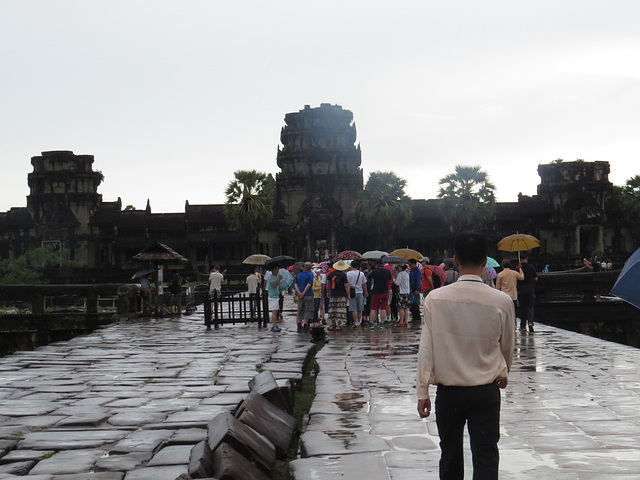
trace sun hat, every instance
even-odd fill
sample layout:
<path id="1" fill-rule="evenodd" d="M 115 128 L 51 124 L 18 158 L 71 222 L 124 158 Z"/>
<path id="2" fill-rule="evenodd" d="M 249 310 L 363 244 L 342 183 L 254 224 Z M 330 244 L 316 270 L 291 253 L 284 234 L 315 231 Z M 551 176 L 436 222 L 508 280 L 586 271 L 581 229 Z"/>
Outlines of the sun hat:
<path id="1" fill-rule="evenodd" d="M 333 268 L 336 270 L 343 271 L 348 269 L 349 268 L 349 264 L 345 261 L 343 260 L 339 260 L 333 264 Z"/>

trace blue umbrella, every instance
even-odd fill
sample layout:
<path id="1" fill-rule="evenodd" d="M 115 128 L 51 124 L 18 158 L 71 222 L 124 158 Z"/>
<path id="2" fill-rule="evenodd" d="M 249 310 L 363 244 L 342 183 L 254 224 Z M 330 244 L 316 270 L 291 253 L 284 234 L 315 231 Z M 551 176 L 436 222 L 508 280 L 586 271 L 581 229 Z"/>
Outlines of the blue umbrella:
<path id="1" fill-rule="evenodd" d="M 287 290 L 288 288 L 292 286 L 293 282 L 293 277 L 290 272 L 285 269 L 280 269 L 279 274 L 282 274 L 282 279 L 278 285 L 281 291 Z"/>
<path id="2" fill-rule="evenodd" d="M 493 258 L 491 257 L 487 257 L 487 261 L 485 265 L 485 268 L 492 267 L 499 267 L 500 265 L 500 263 Z"/>
<path id="3" fill-rule="evenodd" d="M 640 249 L 637 249 L 627 261 L 611 291 L 615 295 L 640 309 Z"/>

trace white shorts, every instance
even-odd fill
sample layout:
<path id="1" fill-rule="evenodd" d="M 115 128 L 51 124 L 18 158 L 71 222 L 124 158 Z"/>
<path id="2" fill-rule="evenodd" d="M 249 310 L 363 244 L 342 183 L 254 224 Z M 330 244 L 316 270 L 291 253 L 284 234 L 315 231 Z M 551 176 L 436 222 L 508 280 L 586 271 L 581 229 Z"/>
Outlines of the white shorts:
<path id="1" fill-rule="evenodd" d="M 269 308 L 270 311 L 279 310 L 279 298 L 268 298 Z"/>

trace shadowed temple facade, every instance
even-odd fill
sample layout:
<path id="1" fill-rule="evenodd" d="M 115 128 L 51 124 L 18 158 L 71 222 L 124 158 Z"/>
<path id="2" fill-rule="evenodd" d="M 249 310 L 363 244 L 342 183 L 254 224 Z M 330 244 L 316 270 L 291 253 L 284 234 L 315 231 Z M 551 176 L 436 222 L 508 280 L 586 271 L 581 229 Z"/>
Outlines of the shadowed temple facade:
<path id="1" fill-rule="evenodd" d="M 121 199 L 105 202 L 97 190 L 103 180 L 102 173 L 93 169 L 94 156 L 76 155 L 70 151 L 50 151 L 31 158 L 33 169 L 27 179 L 30 190 L 26 207 L 15 207 L 0 213 L 0 258 L 14 258 L 46 243 L 54 243 L 69 251 L 71 259 L 86 265 L 80 279 L 75 271 L 74 281 L 121 281 L 124 271 L 132 270 L 131 258 L 152 242 L 162 242 L 187 258 L 193 274 L 204 276 L 213 264 L 236 265 L 251 253 L 246 236 L 229 227 L 223 214 L 223 205 L 191 205 L 186 200 L 184 213 L 153 213 L 149 202 L 144 210 L 123 210 Z M 352 112 L 338 105 L 322 104 L 285 115 L 276 161 L 280 170 L 276 176 L 275 220 L 260 235 L 260 250 L 267 255 L 289 254 L 299 259 L 311 259 L 316 248 L 324 248 L 335 252 L 345 249 L 376 249 L 369 237 L 357 228 L 356 207 L 363 188 L 362 156 Z M 519 196 L 516 202 L 497 203 L 494 223 L 486 229 L 495 240 L 517 231 L 533 234 L 542 241 L 538 254 L 545 263 L 557 258 L 578 260 L 595 254 L 623 260 L 637 247 L 630 219 L 621 218 L 613 186 L 609 180 L 610 164 L 604 161 L 589 162 L 575 161 L 538 165 L 540 183 L 535 196 Z M 413 199 L 413 219 L 409 227 L 397 235 L 397 246 L 410 246 L 434 258 L 440 258 L 452 246 L 452 235 L 440 212 L 438 199 Z"/>

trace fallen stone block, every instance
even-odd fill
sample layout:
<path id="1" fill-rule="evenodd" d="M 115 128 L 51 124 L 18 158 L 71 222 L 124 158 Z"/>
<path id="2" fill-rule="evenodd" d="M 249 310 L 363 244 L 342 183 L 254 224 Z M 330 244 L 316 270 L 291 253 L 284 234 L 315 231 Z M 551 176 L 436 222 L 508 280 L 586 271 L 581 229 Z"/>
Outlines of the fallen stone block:
<path id="1" fill-rule="evenodd" d="M 292 414 L 295 403 L 295 397 L 296 387 L 294 383 L 291 379 L 276 379 L 276 382 L 281 391 L 282 392 L 289 407 L 288 411 Z"/>
<path id="2" fill-rule="evenodd" d="M 192 448 L 190 455 L 188 470 L 189 478 L 194 478 L 196 479 L 205 478 L 211 475 L 214 470 L 214 466 L 213 453 L 209 447 L 206 440 L 202 440 Z"/>
<path id="3" fill-rule="evenodd" d="M 264 472 L 271 472 L 276 459 L 276 455 L 275 446 L 267 438 L 245 424 L 228 413 L 221 413 L 214 418 L 208 425 L 208 444 L 211 451 L 215 451 L 221 443 L 227 443 L 240 453 L 257 464 Z"/>
<path id="4" fill-rule="evenodd" d="M 272 443 L 276 446 L 278 455 L 283 455 L 287 449 L 291 441 L 296 424 L 295 418 L 285 411 L 277 407 L 260 395 L 252 391 L 239 407 L 236 416 L 240 421 L 264 436 Z"/>
<path id="5" fill-rule="evenodd" d="M 261 395 L 275 405 L 289 413 L 294 412 L 286 400 L 275 379 L 271 371 L 267 370 L 264 370 L 249 381 L 248 385 L 251 391 Z"/>
<path id="6" fill-rule="evenodd" d="M 215 477 L 221 480 L 269 480 L 269 477 L 262 472 L 252 463 L 226 443 L 222 443 L 213 453 L 214 463 L 214 473 Z"/>

